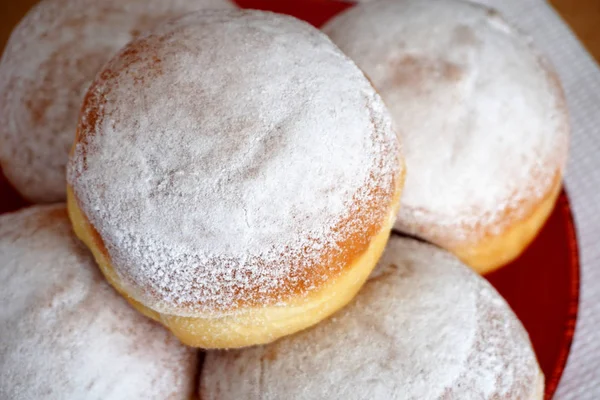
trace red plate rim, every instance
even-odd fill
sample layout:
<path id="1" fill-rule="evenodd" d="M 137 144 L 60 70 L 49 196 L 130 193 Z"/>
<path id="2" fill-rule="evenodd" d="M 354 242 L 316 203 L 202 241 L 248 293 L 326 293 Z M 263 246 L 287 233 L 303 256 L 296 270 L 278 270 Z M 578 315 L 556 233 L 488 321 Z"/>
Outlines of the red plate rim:
<path id="1" fill-rule="evenodd" d="M 566 225 L 567 246 L 570 251 L 569 255 L 570 289 L 569 302 L 565 328 L 563 334 L 559 355 L 551 376 L 546 378 L 545 399 L 548 400 L 553 397 L 557 389 L 567 364 L 568 359 L 573 341 L 577 323 L 579 308 L 581 277 L 579 257 L 579 248 L 573 214 L 567 192 L 563 189 L 556 206 L 562 215 Z"/>

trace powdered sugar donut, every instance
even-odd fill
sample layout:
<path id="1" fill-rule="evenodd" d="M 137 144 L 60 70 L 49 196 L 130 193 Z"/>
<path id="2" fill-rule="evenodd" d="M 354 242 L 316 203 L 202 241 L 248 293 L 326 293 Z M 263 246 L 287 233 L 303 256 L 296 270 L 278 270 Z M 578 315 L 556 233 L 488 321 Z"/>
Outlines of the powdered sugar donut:
<path id="1" fill-rule="evenodd" d="M 64 205 L 33 207 L 19 212 L 0 216 L 0 319 L 0 398 L 16 400 L 42 399 L 46 400 L 95 399 L 109 400 L 154 399 L 190 399 L 195 391 L 196 351 L 182 345 L 161 326 L 137 313 L 105 281 L 95 265 L 92 257 L 73 234 Z"/>
<path id="2" fill-rule="evenodd" d="M 408 399 L 472 399 L 541 400 L 544 394 L 544 378 L 539 368 L 527 334 L 516 317 L 505 302 L 489 283 L 468 269 L 450 254 L 434 246 L 393 236 L 372 277 L 351 304 L 328 320 L 307 331 L 282 339 L 270 345 L 235 351 L 208 353 L 201 375 L 200 394 L 203 400 L 256 399 Z"/>
<path id="3" fill-rule="evenodd" d="M 233 8 L 233 4 L 226 0 L 44 0 L 29 12 L 13 32 L 0 62 L 0 165 L 10 182 L 28 200 L 34 202 L 51 202 L 65 200 L 65 167 L 74 137 L 81 103 L 84 94 L 97 72 L 117 51 L 134 37 L 165 20 L 200 9 Z"/>
<path id="4" fill-rule="evenodd" d="M 519 255 L 535 236 L 549 215 L 561 188 L 561 180 L 567 158 L 569 127 L 566 104 L 560 84 L 553 69 L 531 46 L 529 41 L 504 22 L 495 11 L 470 3 L 451 0 L 383 0 L 354 7 L 330 21 L 323 29 L 367 74 L 388 106 L 404 142 L 408 177 L 396 228 L 447 248 L 480 272 L 486 272 L 506 263 Z"/>
<path id="5" fill-rule="evenodd" d="M 237 347 L 268 342 L 318 322 L 346 304 L 360 288 L 382 253 L 397 211 L 403 175 L 399 144 L 386 108 L 362 72 L 318 30 L 295 18 L 257 11 L 238 11 L 210 15 L 190 14 L 127 46 L 105 67 L 87 94 L 69 167 L 69 211 L 77 234 L 93 251 L 106 277 L 141 311 L 165 324 L 185 343 L 206 348 Z"/>

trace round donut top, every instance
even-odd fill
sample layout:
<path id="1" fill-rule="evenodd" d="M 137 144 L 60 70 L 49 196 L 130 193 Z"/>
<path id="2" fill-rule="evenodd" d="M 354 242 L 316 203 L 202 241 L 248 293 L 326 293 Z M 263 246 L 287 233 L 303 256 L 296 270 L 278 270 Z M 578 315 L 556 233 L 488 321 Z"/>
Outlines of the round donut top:
<path id="1" fill-rule="evenodd" d="M 228 0 L 45 0 L 34 7 L 13 31 L 0 63 L 0 162 L 7 177 L 26 198 L 34 202 L 53 202 L 65 199 L 65 167 L 74 138 L 82 99 L 95 75 L 108 60 L 131 39 L 162 21 L 200 9 L 213 8 L 234 8 Z"/>
<path id="2" fill-rule="evenodd" d="M 417 0 L 381 1 L 356 6 L 332 20 L 323 30 L 364 70 L 388 106 L 403 142 L 408 172 L 398 224 L 400 229 L 439 243 L 461 242 L 480 239 L 482 235 L 499 233 L 505 228 L 502 223 L 527 216 L 538 202 L 549 194 L 560 178 L 566 162 L 569 130 L 567 110 L 560 84 L 550 65 L 532 48 L 530 41 L 504 22 L 497 12 L 472 3 L 450 0 L 435 0 L 424 2 Z"/>
<path id="3" fill-rule="evenodd" d="M 81 209 L 98 232 L 115 269 L 134 298 L 156 311 L 182 316 L 231 311 L 245 307 L 282 304 L 321 288 L 361 254 L 389 217 L 401 169 L 399 144 L 384 104 L 359 69 L 317 29 L 291 17 L 256 11 L 238 11 L 208 15 L 192 14 L 130 44 L 106 66 L 86 96 L 79 127 L 79 137 L 69 167 L 69 180 Z"/>
<path id="4" fill-rule="evenodd" d="M 0 298 L 1 305 L 0 318 L 0 398 L 18 400 L 43 399 L 176 399 L 189 398 L 195 389 L 196 352 L 182 345 L 163 328 L 135 311 L 105 282 L 91 256 L 73 235 L 64 205 L 31 207 L 21 212 L 0 216 Z"/>
<path id="5" fill-rule="evenodd" d="M 506 303 L 489 284 L 447 253 L 435 247 L 408 239 L 393 237 L 371 278 L 352 303 L 331 318 L 308 330 L 280 340 L 270 345 L 241 350 L 209 353 L 205 361 L 200 384 L 200 393 L 202 398 L 236 399 L 319 398 L 367 399 L 542 399 L 543 380 L 526 332 Z"/>

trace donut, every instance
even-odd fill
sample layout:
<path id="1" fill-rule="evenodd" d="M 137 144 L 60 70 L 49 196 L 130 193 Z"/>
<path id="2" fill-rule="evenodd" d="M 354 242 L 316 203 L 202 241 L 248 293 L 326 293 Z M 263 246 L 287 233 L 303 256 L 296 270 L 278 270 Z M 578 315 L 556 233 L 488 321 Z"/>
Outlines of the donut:
<path id="1" fill-rule="evenodd" d="M 43 399 L 48 400 L 83 399 L 122 400 L 141 399 L 191 399 L 196 390 L 197 351 L 183 345 L 159 324 L 142 316 L 108 285 L 96 266 L 92 256 L 73 234 L 65 204 L 32 207 L 15 213 L 0 215 L 0 299 L 2 306 L 0 320 L 0 398 L 15 400 Z"/>
<path id="2" fill-rule="evenodd" d="M 356 6 L 337 16 L 324 27 L 324 31 L 368 76 L 390 110 L 395 125 L 402 138 L 408 175 L 401 202 L 402 206 L 395 227 L 400 231 L 436 244 L 452 252 L 480 273 L 489 272 L 515 259 L 535 237 L 551 213 L 560 191 L 567 157 L 570 130 L 566 103 L 558 77 L 551 66 L 532 46 L 530 41 L 505 22 L 494 10 L 470 3 L 452 0 L 433 0 L 425 2 L 414 0 L 382 0 Z"/>
<path id="3" fill-rule="evenodd" d="M 208 352 L 201 373 L 200 396 L 203 400 L 254 399 L 454 399 L 471 399 L 542 400 L 544 393 L 544 377 L 538 365 L 527 334 L 517 318 L 506 303 L 490 284 L 449 253 L 433 245 L 406 238 L 393 236 L 372 276 L 352 303 L 329 319 L 313 328 L 268 345 L 238 350 Z"/>
<path id="4" fill-rule="evenodd" d="M 30 203 L 46 203 L 64 201 L 66 197 L 65 171 L 69 150 L 73 143 L 82 99 L 95 75 L 114 54 L 130 40 L 165 20 L 197 10 L 234 8 L 233 4 L 227 0 L 43 0 L 28 13 L 12 33 L 0 63 L 0 166 L 9 181 Z"/>
<path id="5" fill-rule="evenodd" d="M 144 314 L 164 324 L 185 344 L 205 348 L 233 348 L 265 343 L 315 324 L 349 302 L 367 278 L 382 253 L 397 214 L 404 172 L 400 146 L 387 109 L 362 72 L 319 30 L 294 18 L 263 11 L 237 11 L 187 15 L 127 45 L 100 73 L 85 97 L 75 142 L 68 166 L 68 207 L 76 234 L 89 246 L 108 281 Z"/>

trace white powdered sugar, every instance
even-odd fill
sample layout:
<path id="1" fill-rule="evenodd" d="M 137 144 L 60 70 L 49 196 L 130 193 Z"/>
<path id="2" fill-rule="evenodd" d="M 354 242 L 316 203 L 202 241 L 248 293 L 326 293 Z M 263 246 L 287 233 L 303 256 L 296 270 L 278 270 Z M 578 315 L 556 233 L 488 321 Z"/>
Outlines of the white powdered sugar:
<path id="1" fill-rule="evenodd" d="M 0 381 L 0 398 L 15 400 L 43 399 L 48 400 L 80 399 L 93 400 L 130 400 L 134 399 L 189 400 L 194 392 L 197 355 L 195 350 L 182 345 L 162 327 L 139 314 L 106 283 L 88 251 L 82 246 L 72 232 L 64 204 L 31 208 L 12 214 L 0 216 Z"/>
<path id="2" fill-rule="evenodd" d="M 80 206 L 104 242 L 112 264 L 130 295 L 156 311 L 177 315 L 232 311 L 240 305 L 282 305 L 292 293 L 315 291 L 345 267 L 349 240 L 360 250 L 366 248 L 376 228 L 389 218 L 394 192 L 401 171 L 399 146 L 390 118 L 382 102 L 360 70 L 319 31 L 291 17 L 256 11 L 240 11 L 187 16 L 131 44 L 109 63 L 90 90 L 80 122 L 81 139 L 70 162 L 68 178 Z"/>
<path id="3" fill-rule="evenodd" d="M 490 285 L 446 252 L 431 245 L 393 236 L 382 259 L 368 282 L 352 303 L 331 318 L 308 330 L 265 346 L 233 351 L 208 352 L 201 375 L 200 395 L 203 400 L 254 399 L 372 399 L 376 400 L 493 399 L 541 400 L 539 389 L 543 379 L 526 332 L 506 303 Z"/>
<path id="4" fill-rule="evenodd" d="M 65 170 L 69 150 L 73 142 L 82 98 L 95 75 L 116 52 L 134 37 L 164 21 L 196 10 L 207 9 L 235 8 L 228 0 L 44 0 L 32 9 L 13 32 L 0 62 L 0 163 L 6 176 L 27 199 L 34 202 L 53 202 L 65 199 Z"/>
<path id="5" fill-rule="evenodd" d="M 506 223 L 528 216 L 536 205 L 551 192 L 561 176 L 566 162 L 569 130 L 566 106 L 560 85 L 552 69 L 531 46 L 528 40 L 506 24 L 495 11 L 470 3 L 452 0 L 381 0 L 355 7 L 336 17 L 323 30 L 364 70 L 390 109 L 398 132 L 402 138 L 408 171 L 397 228 L 445 246 L 478 241 L 482 235 L 503 233 Z"/>

